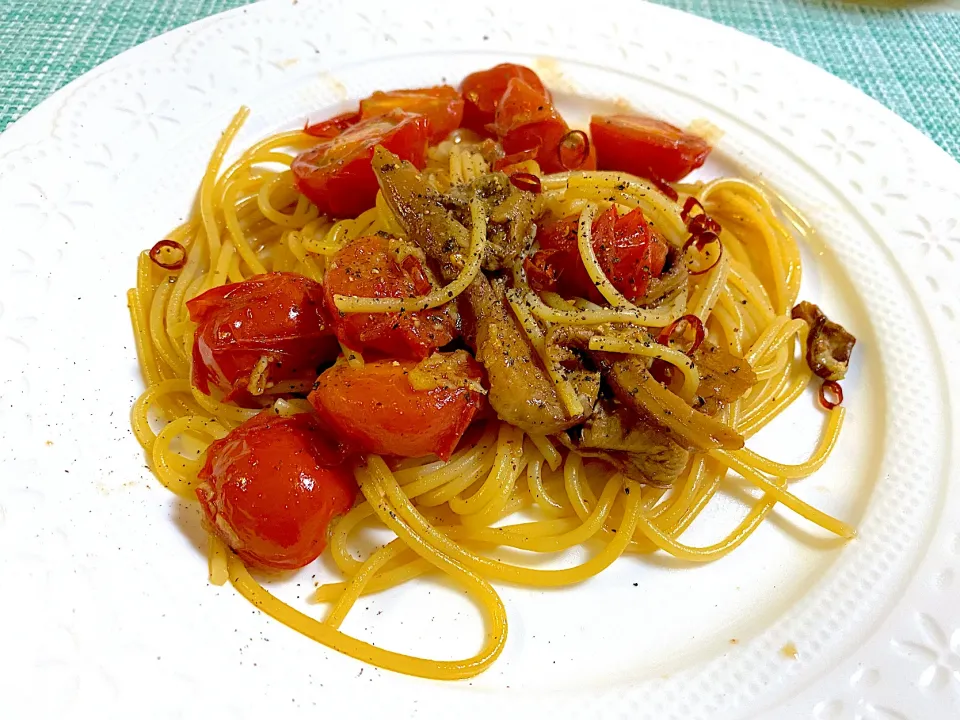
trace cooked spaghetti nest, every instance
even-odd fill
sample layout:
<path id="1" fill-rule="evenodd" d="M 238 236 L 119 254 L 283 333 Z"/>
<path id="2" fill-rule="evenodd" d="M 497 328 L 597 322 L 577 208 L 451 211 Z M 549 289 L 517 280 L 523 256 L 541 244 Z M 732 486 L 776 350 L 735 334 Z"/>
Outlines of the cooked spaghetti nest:
<path id="1" fill-rule="evenodd" d="M 539 588 L 576 584 L 602 571 L 622 555 L 662 551 L 688 562 L 707 562 L 723 557 L 743 543 L 778 503 L 838 536 L 852 538 L 854 529 L 808 505 L 791 492 L 787 482 L 811 475 L 825 463 L 840 433 L 845 411 L 839 406 L 829 412 L 820 440 L 807 461 L 789 466 L 746 449 L 693 452 L 681 478 L 668 488 L 644 486 L 608 466 L 560 446 L 552 440 L 492 419 L 471 446 L 461 448 L 446 462 L 428 458 L 391 465 L 374 455 L 354 471 L 364 499 L 333 527 L 328 549 L 344 580 L 319 586 L 311 599 L 328 605 L 326 617 L 319 621 L 274 597 L 214 535 L 210 541 L 210 579 L 220 585 L 228 580 L 257 607 L 310 638 L 353 657 L 399 672 L 439 679 L 467 678 L 487 668 L 502 651 L 507 633 L 506 611 L 492 581 Z M 541 177 L 543 205 L 556 218 L 580 212 L 578 245 L 586 268 L 610 307 L 533 292 L 521 283 L 508 291 L 508 302 L 549 371 L 545 334 L 554 326 L 661 328 L 688 313 L 700 319 L 710 341 L 747 360 L 757 373 L 758 383 L 719 413 L 717 420 L 748 440 L 804 392 L 813 375 L 796 348 L 805 341 L 807 325 L 790 317 L 800 287 L 801 265 L 795 236 L 810 231 L 800 218 L 758 186 L 736 178 L 679 186 L 681 200 L 673 202 L 648 181 L 618 172 L 568 172 Z M 176 272 L 162 270 L 142 252 L 128 302 L 146 389 L 132 409 L 133 429 L 160 481 L 176 494 L 192 499 L 205 446 L 258 413 L 201 393 L 189 381 L 194 328 L 184 304 L 205 290 L 269 271 L 291 271 L 321 282 L 331 257 L 354 239 L 380 232 L 402 238 L 402 228 L 383 199 L 354 219 L 328 220 L 296 190 L 289 167 L 293 156 L 317 140 L 299 131 L 283 132 L 255 143 L 223 171 L 224 158 L 248 112 L 242 109 L 224 133 L 208 164 L 191 217 L 168 236 L 187 250 L 186 264 Z M 689 288 L 654 307 L 639 307 L 626 300 L 603 274 L 590 246 L 591 219 L 614 203 L 622 213 L 638 207 L 674 249 L 688 238 L 681 214 L 684 200 L 692 195 L 722 227 L 723 257 L 705 274 L 691 278 Z M 485 640 L 478 654 L 462 660 L 433 660 L 387 650 L 341 632 L 339 626 L 357 599 L 439 571 L 472 595 L 487 615 Z M 479 202 L 473 202 L 471 244 L 457 278 L 420 298 L 389 300 L 337 296 L 337 307 L 344 312 L 398 312 L 438 307 L 461 294 L 479 272 L 487 233 Z M 682 542 L 684 532 L 716 495 L 731 470 L 761 491 L 740 523 L 715 543 L 698 548 Z M 665 345 L 639 342 L 608 331 L 590 340 L 590 349 L 651 357 L 677 367 L 683 378 L 680 394 L 688 399 L 698 383 L 697 369 L 685 354 Z M 489 171 L 487 162 L 467 145 L 448 142 L 431 150 L 429 181 L 450 186 L 465 183 Z M 491 551 L 504 546 L 530 553 L 556 553 L 585 543 L 594 552 L 589 560 L 572 567 L 549 570 L 492 559 Z M 363 559 L 351 552 L 352 538 L 373 528 L 388 528 L 396 538 Z M 278 398 L 272 408 L 280 415 L 308 411 L 305 400 Z M 579 411 L 577 397 L 560 392 L 570 412 Z M 347 361 L 362 362 L 358 354 L 347 350 Z"/>

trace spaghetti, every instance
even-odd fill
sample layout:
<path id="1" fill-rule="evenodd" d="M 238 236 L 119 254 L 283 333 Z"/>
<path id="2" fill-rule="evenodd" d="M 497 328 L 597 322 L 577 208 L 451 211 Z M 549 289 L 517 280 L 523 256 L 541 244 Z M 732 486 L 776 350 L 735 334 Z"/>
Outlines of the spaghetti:
<path id="1" fill-rule="evenodd" d="M 507 613 L 491 581 L 539 588 L 576 584 L 602 571 L 623 554 L 662 551 L 689 562 L 716 561 L 743 543 L 778 503 L 841 538 L 853 537 L 854 529 L 797 499 L 787 483 L 816 472 L 825 463 L 842 429 L 844 408 L 830 409 L 820 443 L 806 462 L 792 466 L 713 440 L 692 448 L 672 483 L 643 483 L 620 467 L 548 436 L 494 418 L 458 446 L 446 462 L 430 456 L 393 462 L 370 452 L 354 468 L 362 498 L 330 530 L 328 551 L 345 579 L 316 588 L 313 601 L 331 604 L 323 622 L 283 603 L 257 582 L 217 532 L 210 535 L 210 582 L 230 582 L 257 607 L 306 636 L 340 652 L 394 671 L 438 679 L 468 678 L 489 667 L 503 649 L 507 635 Z M 689 409 L 704 381 L 704 368 L 678 346 L 652 341 L 659 330 L 687 313 L 700 319 L 711 344 L 750 364 L 757 379 L 734 400 L 719 402 L 713 418 L 693 411 L 733 436 L 748 440 L 802 393 L 813 377 L 796 346 L 807 344 L 809 325 L 790 316 L 799 292 L 801 265 L 792 225 L 802 222 L 756 185 L 736 178 L 682 185 L 677 202 L 661 192 L 655 183 L 625 172 L 574 170 L 546 173 L 529 157 L 517 167 L 535 175 L 540 216 L 575 217 L 576 252 L 601 298 L 571 298 L 532 289 L 532 280 L 520 269 L 506 294 L 510 310 L 539 361 L 549 371 L 568 417 L 590 411 L 564 362 L 554 362 L 556 333 L 594 330 L 579 352 L 637 359 L 648 367 L 673 367 L 678 383 L 652 383 Z M 356 217 L 336 220 L 303 195 L 291 168 L 297 155 L 317 144 L 317 137 L 298 131 L 280 133 L 256 143 L 223 171 L 224 158 L 249 111 L 240 110 L 212 152 L 192 216 L 167 238 L 185 251 L 180 265 L 157 264 L 143 251 L 128 304 L 146 390 L 132 407 L 133 430 L 159 480 L 177 495 L 194 498 L 205 449 L 267 408 L 280 417 L 311 411 L 300 381 L 267 382 L 271 357 L 264 354 L 247 390 L 257 403 L 247 408 L 215 391 L 203 393 L 191 380 L 197 328 L 186 302 L 208 291 L 266 273 L 288 272 L 322 282 L 340 252 L 360 239 L 379 235 L 410 241 L 408 229 L 382 193 Z M 357 599 L 439 571 L 474 596 L 487 618 L 482 651 L 462 661 L 432 660 L 386 650 L 343 633 L 339 627 Z M 689 196 L 721 227 L 722 257 L 709 270 L 668 291 L 657 303 L 645 304 L 627 298 L 605 269 L 592 240 L 598 217 L 614 208 L 619 218 L 638 208 L 675 255 L 690 237 L 682 210 Z M 435 311 L 467 296 L 489 257 L 489 209 L 476 197 L 466 205 L 464 242 L 444 284 L 428 277 L 432 290 L 411 296 L 373 298 L 339 294 L 333 300 L 341 315 Z M 731 470 L 761 491 L 743 520 L 725 538 L 702 548 L 684 544 L 680 537 L 715 495 Z M 425 179 L 439 193 L 490 177 L 491 160 L 482 143 L 459 137 L 430 148 Z M 489 551 L 506 546 L 530 553 L 554 553 L 588 543 L 596 552 L 582 564 L 553 571 L 495 560 Z M 396 538 L 360 560 L 350 551 L 351 539 L 373 527 L 387 528 Z M 361 373 L 367 358 L 341 341 L 341 361 Z"/>

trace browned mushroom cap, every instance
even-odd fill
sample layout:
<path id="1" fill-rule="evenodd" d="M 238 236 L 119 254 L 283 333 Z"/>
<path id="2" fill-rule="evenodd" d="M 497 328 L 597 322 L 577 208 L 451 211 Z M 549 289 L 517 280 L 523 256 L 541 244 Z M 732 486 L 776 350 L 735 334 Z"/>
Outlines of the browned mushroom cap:
<path id="1" fill-rule="evenodd" d="M 813 303 L 802 301 L 794 307 L 791 314 L 794 319 L 802 319 L 810 328 L 807 340 L 806 359 L 810 368 L 817 376 L 830 381 L 838 381 L 844 378 L 848 368 L 853 348 L 857 339 L 840 325 L 832 321 Z"/>

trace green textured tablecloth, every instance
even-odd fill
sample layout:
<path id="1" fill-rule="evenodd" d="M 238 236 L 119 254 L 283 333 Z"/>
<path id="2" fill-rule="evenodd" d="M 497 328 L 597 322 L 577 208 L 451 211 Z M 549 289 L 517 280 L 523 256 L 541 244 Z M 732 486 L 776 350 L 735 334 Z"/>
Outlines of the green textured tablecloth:
<path id="1" fill-rule="evenodd" d="M 698 14 L 755 35 L 815 63 L 866 92 L 915 125 L 956 158 L 960 160 L 960 12 L 951 12 L 950 6 L 960 8 L 958 0 L 934 3 L 904 2 L 912 10 L 876 8 L 862 3 L 828 3 L 797 0 L 659 0 L 663 4 Z M 122 51 L 163 32 L 211 14 L 243 4 L 250 0 L 0 0 L 0 130 L 66 83 Z"/>

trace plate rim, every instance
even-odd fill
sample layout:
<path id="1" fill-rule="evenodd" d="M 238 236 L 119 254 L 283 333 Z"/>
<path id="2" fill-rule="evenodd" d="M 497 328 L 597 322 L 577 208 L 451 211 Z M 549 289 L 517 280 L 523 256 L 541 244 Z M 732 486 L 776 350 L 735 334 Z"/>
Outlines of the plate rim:
<path id="1" fill-rule="evenodd" d="M 154 38 L 111 59 L 67 84 L 8 127 L 0 137 L 0 164 L 12 153 L 6 148 L 21 135 L 29 135 L 43 117 L 51 113 L 55 115 L 63 109 L 69 97 L 81 90 L 87 84 L 141 55 L 146 56 L 162 45 L 176 45 L 207 28 L 233 17 L 252 13 L 261 15 L 271 12 L 273 8 L 288 5 L 282 0 L 267 2 L 235 8 L 191 23 Z M 950 164 L 952 173 L 960 179 L 960 165 L 922 132 L 869 96 L 817 66 L 769 43 L 731 28 L 700 18 L 694 18 L 699 22 L 722 29 L 724 34 L 733 33 L 740 41 L 744 36 L 757 43 L 768 52 L 772 48 L 784 63 L 794 63 L 798 61 L 808 67 L 804 72 L 809 73 L 811 68 L 823 78 L 824 74 L 843 87 L 842 93 L 848 97 L 852 89 L 859 103 L 864 104 L 895 130 L 907 136 L 907 145 L 924 144 L 930 157 L 936 155 L 928 151 L 932 148 L 939 152 L 941 163 L 945 158 Z M 911 287 L 917 294 L 924 312 L 935 327 L 933 301 L 924 287 Z M 951 418 L 955 424 L 957 413 L 954 401 L 957 397 L 956 381 L 946 387 L 953 410 Z M 649 5 L 656 10 L 649 12 L 680 15 L 688 20 L 692 17 L 678 10 L 657 5 Z M 938 348 L 946 361 L 957 356 L 956 349 L 946 344 Z M 50 137 L 38 140 L 41 144 L 57 137 L 52 132 Z M 0 295 L 0 301 L 6 299 Z"/>

